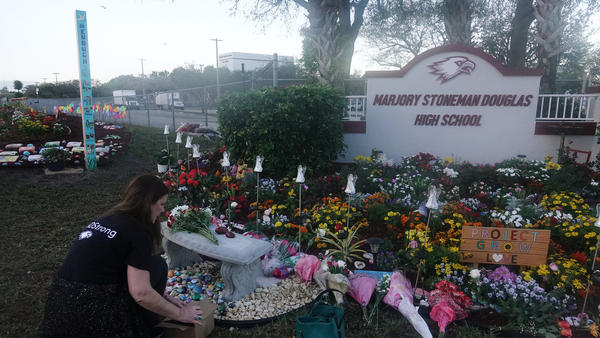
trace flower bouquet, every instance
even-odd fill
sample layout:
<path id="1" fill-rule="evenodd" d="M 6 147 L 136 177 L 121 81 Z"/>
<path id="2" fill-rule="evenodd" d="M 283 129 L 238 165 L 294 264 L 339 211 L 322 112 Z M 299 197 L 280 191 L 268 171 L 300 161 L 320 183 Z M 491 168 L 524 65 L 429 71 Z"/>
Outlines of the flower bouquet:
<path id="1" fill-rule="evenodd" d="M 216 245 L 218 245 L 218 240 L 210 228 L 212 214 L 210 210 L 197 207 L 181 206 L 177 206 L 167 214 L 168 220 L 167 226 L 168 226 L 171 232 L 185 231 L 187 232 L 200 234 Z"/>
<path id="2" fill-rule="evenodd" d="M 471 299 L 458 289 L 456 285 L 446 280 L 442 280 L 435 285 L 436 289 L 430 292 L 428 300 L 429 303 L 432 307 L 430 314 L 430 318 L 436 321 L 440 330 L 440 334 L 443 335 L 448 324 L 455 320 L 460 320 L 467 317 L 466 309 L 470 307 L 471 303 Z"/>

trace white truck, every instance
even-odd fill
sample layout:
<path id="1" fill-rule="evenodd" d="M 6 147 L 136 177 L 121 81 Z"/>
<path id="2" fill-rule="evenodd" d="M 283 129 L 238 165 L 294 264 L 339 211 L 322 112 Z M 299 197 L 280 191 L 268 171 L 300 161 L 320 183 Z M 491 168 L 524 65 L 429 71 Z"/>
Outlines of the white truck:
<path id="1" fill-rule="evenodd" d="M 170 92 L 166 93 L 160 93 L 156 95 L 156 104 L 161 110 L 166 108 L 167 109 L 173 108 L 178 109 L 184 109 L 184 105 L 180 98 L 180 94 L 177 92 Z"/>
<path id="2" fill-rule="evenodd" d="M 135 90 L 113 90 L 114 105 L 123 105 L 130 109 L 139 109 L 140 105 L 137 99 Z"/>

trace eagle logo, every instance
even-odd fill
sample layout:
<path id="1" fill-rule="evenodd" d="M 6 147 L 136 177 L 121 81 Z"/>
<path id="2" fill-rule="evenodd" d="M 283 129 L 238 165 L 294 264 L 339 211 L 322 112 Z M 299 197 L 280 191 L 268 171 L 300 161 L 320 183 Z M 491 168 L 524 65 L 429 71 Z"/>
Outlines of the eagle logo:
<path id="1" fill-rule="evenodd" d="M 437 80 L 440 80 L 442 84 L 454 78 L 463 73 L 470 74 L 476 67 L 476 63 L 466 57 L 460 56 L 451 56 L 453 57 L 448 57 L 440 61 L 435 62 L 427 66 L 432 69 L 431 74 L 438 75 Z"/>

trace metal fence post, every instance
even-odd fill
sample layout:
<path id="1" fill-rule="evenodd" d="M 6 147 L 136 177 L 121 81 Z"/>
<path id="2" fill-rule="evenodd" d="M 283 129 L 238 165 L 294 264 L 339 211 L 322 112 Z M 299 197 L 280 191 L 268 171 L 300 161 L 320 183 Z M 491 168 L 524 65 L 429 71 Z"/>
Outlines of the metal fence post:
<path id="1" fill-rule="evenodd" d="M 174 98 L 174 93 L 176 92 L 171 92 L 171 102 L 172 120 L 173 130 L 175 130 L 175 117 Z"/>
<path id="2" fill-rule="evenodd" d="M 150 127 L 150 115 L 148 103 L 148 97 L 149 96 L 145 95 L 145 104 L 147 112 L 148 123 L 148 127 Z"/>
<path id="3" fill-rule="evenodd" d="M 205 127 L 208 127 L 208 114 L 206 106 L 206 87 L 203 87 L 202 98 L 202 110 L 205 116 Z"/>

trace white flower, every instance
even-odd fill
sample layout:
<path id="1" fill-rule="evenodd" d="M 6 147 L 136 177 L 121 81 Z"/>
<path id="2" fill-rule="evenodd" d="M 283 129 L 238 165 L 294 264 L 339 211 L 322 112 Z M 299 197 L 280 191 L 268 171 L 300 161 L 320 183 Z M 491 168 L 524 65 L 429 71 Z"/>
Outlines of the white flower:
<path id="1" fill-rule="evenodd" d="M 170 215 L 174 217 L 175 218 L 181 215 L 182 211 L 187 210 L 189 207 L 186 205 L 178 205 L 171 210 Z"/>
<path id="2" fill-rule="evenodd" d="M 346 265 L 345 261 L 341 260 L 338 260 L 338 267 L 342 268 L 342 269 L 346 267 Z"/>
<path id="3" fill-rule="evenodd" d="M 474 269 L 470 271 L 470 277 L 474 279 L 476 279 L 480 278 L 480 270 L 476 269 Z"/>
<path id="4" fill-rule="evenodd" d="M 231 207 L 233 207 L 234 208 L 238 206 L 238 203 L 234 201 L 235 202 L 231 202 Z"/>
<path id="5" fill-rule="evenodd" d="M 443 173 L 447 176 L 451 178 L 456 178 L 458 176 L 458 172 L 454 170 L 451 168 L 446 167 L 445 169 L 444 167 Z"/>
<path id="6" fill-rule="evenodd" d="M 318 236 L 320 237 L 324 237 L 326 234 L 326 230 L 324 229 L 318 229 Z"/>

